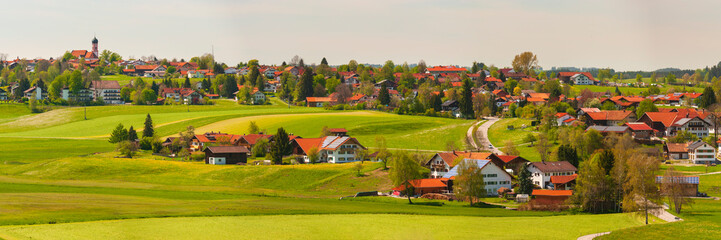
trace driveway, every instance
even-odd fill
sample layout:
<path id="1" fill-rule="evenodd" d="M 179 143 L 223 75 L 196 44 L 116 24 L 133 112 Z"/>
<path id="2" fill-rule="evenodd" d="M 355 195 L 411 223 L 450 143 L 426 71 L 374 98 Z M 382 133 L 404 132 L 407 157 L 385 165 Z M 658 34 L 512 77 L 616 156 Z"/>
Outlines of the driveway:
<path id="1" fill-rule="evenodd" d="M 492 145 L 488 139 L 488 131 L 491 126 L 495 123 L 501 119 L 495 118 L 487 118 L 488 120 L 478 127 L 476 134 L 478 138 L 481 145 L 480 148 L 482 150 L 486 150 L 498 155 L 502 155 L 503 154 L 495 145 L 491 148 L 488 147 Z"/>

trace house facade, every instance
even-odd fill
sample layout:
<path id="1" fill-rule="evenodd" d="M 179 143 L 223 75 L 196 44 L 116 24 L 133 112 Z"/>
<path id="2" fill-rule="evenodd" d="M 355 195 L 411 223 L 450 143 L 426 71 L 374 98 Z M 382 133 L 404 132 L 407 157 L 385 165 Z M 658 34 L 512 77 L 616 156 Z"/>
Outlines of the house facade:
<path id="1" fill-rule="evenodd" d="M 303 162 L 310 163 L 311 161 L 307 154 L 313 151 L 317 151 L 318 159 L 316 159 L 317 162 L 338 163 L 343 163 L 359 161 L 362 160 L 357 155 L 357 150 L 366 149 L 357 139 L 352 137 L 327 136 L 320 138 L 297 138 L 292 140 L 291 144 L 293 148 L 293 153 L 301 158 Z"/>
<path id="2" fill-rule="evenodd" d="M 125 104 L 120 95 L 121 87 L 117 81 L 106 81 L 100 80 L 98 81 L 91 81 L 90 89 L 93 95 L 93 100 L 97 101 L 101 97 L 106 104 Z"/>
<path id="3" fill-rule="evenodd" d="M 702 140 L 698 140 L 689 144 L 686 148 L 688 152 L 689 159 L 692 163 L 697 164 L 708 164 L 716 161 L 716 149 L 712 146 Z"/>
<path id="4" fill-rule="evenodd" d="M 551 176 L 569 176 L 577 173 L 577 168 L 568 162 L 566 161 L 558 161 L 556 162 L 534 162 L 528 163 L 528 169 L 531 173 L 531 179 L 534 184 L 544 189 L 552 189 L 553 185 L 551 181 Z"/>
<path id="5" fill-rule="evenodd" d="M 571 81 L 576 85 L 592 85 L 595 83 L 589 77 L 583 74 L 578 73 L 570 77 L 570 81 Z"/>
<path id="6" fill-rule="evenodd" d="M 424 165 L 425 167 L 430 169 L 430 178 L 440 178 L 451 170 L 455 165 L 455 161 L 460 158 L 479 159 L 485 159 L 489 158 L 493 154 L 485 152 L 469 152 L 452 151 L 448 152 L 443 152 L 437 153 L 430 158 Z"/>
<path id="7" fill-rule="evenodd" d="M 481 169 L 481 174 L 483 174 L 483 178 L 487 195 L 493 196 L 494 195 L 498 195 L 498 189 L 503 187 L 504 188 L 512 189 L 511 180 L 513 177 L 500 167 L 496 166 L 491 160 L 464 159 L 461 161 L 468 161 L 472 164 L 474 164 Z M 455 166 L 449 171 L 443 175 L 443 178 L 454 179 L 458 174 L 459 169 L 457 168 L 460 166 Z"/>
<path id="8" fill-rule="evenodd" d="M 240 164 L 247 164 L 247 155 L 249 152 L 247 148 L 240 146 L 211 146 L 204 149 L 205 155 L 205 164 L 219 165 Z"/>

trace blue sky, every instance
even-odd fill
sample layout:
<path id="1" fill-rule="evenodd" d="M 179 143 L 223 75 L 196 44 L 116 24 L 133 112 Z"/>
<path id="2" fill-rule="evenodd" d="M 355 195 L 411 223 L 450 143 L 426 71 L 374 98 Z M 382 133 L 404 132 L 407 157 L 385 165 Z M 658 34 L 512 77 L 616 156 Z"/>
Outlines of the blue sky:
<path id="1" fill-rule="evenodd" d="M 716 47 L 721 35 L 721 14 L 714 10 L 721 8 L 721 1 L 652 1 L 648 0 L 568 1 L 415 1 L 393 0 L 342 1 L 322 0 L 293 1 L 289 0 L 265 1 L 196 1 L 182 0 L 168 1 L 138 0 L 116 1 L 30 1 L 4 2 L 0 14 L 5 19 L 0 36 L 0 53 L 7 53 L 10 58 L 56 57 L 71 49 L 90 49 L 90 41 L 95 33 L 100 41 L 100 49 L 111 49 L 126 58 L 153 55 L 159 57 L 184 59 L 210 52 L 213 45 L 218 60 L 233 65 L 240 61 L 257 59 L 266 64 L 279 64 L 296 55 L 303 57 L 306 63 L 319 63 L 323 56 L 332 64 L 342 64 L 354 59 L 362 63 L 381 63 L 389 59 L 397 63 L 414 63 L 423 58 L 430 65 L 452 64 L 468 65 L 474 60 L 498 66 L 509 66 L 514 56 L 524 51 L 537 53 L 541 66 L 611 67 L 620 70 L 652 70 L 665 67 L 696 68 L 715 64 L 721 60 L 721 48 Z"/>

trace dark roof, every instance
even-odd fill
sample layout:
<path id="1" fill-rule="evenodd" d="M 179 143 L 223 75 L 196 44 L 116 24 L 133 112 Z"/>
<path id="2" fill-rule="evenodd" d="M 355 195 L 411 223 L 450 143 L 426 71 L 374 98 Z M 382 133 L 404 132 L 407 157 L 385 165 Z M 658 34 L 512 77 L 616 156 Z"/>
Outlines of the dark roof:
<path id="1" fill-rule="evenodd" d="M 694 142 L 689 144 L 686 148 L 689 149 L 689 150 L 698 148 L 704 145 L 705 144 L 707 143 L 701 140 L 698 140 Z"/>
<path id="2" fill-rule="evenodd" d="M 93 44 L 98 43 L 98 40 L 95 36 L 92 41 Z"/>
<path id="3" fill-rule="evenodd" d="M 558 161 L 554 162 L 531 162 L 530 164 L 539 169 L 540 171 L 545 172 L 554 172 L 573 171 L 577 171 L 577 168 L 568 162 L 566 161 Z"/>
<path id="4" fill-rule="evenodd" d="M 245 147 L 241 146 L 209 146 L 211 147 L 207 147 L 205 151 L 209 151 L 213 153 L 247 153 L 251 152 Z"/>
<path id="5" fill-rule="evenodd" d="M 447 107 L 452 105 L 453 104 L 457 103 L 457 101 L 455 100 L 449 100 L 445 101 L 443 104 L 442 102 L 442 106 L 443 106 Z"/>

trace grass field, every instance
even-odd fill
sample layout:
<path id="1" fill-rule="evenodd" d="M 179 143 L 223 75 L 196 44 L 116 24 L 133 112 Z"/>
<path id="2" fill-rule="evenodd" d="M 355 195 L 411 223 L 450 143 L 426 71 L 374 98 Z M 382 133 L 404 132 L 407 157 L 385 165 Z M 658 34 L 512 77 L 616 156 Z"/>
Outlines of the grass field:
<path id="1" fill-rule="evenodd" d="M 516 118 L 507 118 L 500 120 L 491 126 L 488 133 L 489 140 L 496 148 L 504 148 L 506 140 L 510 140 L 516 145 L 516 149 L 519 150 L 521 156 L 530 161 L 541 161 L 540 153 L 528 143 L 523 142 L 523 140 L 529 133 L 532 134 L 537 135 L 537 131 L 536 133 L 531 126 L 531 120 Z M 508 126 L 512 126 L 515 128 L 509 131 Z M 526 128 L 521 128 L 524 124 Z"/>
<path id="2" fill-rule="evenodd" d="M 179 218 L 167 219 L 145 219 L 80 223 L 0 228 L 0 237 L 11 239 L 194 239 L 225 239 L 229 238 L 250 239 L 306 239 L 310 236 L 315 239 L 474 239 L 480 238 L 495 239 L 574 239 L 582 235 L 600 231 L 638 225 L 638 221 L 627 215 L 621 214 L 599 216 L 587 215 L 548 217 L 508 217 L 504 218 L 482 217 L 391 215 L 387 214 L 377 215 L 362 214 L 344 215 L 290 215 L 268 216 Z M 554 227 L 548 228 L 543 222 L 552 223 Z M 516 229 L 512 231 L 498 231 L 501 229 Z M 608 226 L 603 229 L 598 226 Z"/>
<path id="3" fill-rule="evenodd" d="M 117 81 L 121 85 L 119 86 L 124 86 L 130 83 L 131 80 L 139 78 L 135 76 L 131 76 L 119 74 L 117 75 L 109 75 L 101 76 L 101 80 L 113 81 Z M 163 81 L 164 80 L 159 78 L 141 77 L 147 84 L 150 84 L 153 80 L 157 83 L 159 83 Z M 194 83 L 202 80 L 202 78 L 190 78 L 191 83 Z M 177 82 L 184 81 L 185 78 L 182 75 L 181 78 L 172 79 L 172 80 Z"/>
<path id="4" fill-rule="evenodd" d="M 609 91 L 614 94 L 616 87 L 614 86 L 606 86 L 584 85 L 575 85 L 571 88 L 575 93 L 579 93 L 582 89 L 588 89 L 594 92 L 604 92 Z M 703 92 L 703 88 L 691 87 L 676 86 L 668 85 L 660 85 L 661 94 L 665 94 L 669 89 L 673 88 L 678 91 L 682 91 L 684 90 L 690 92 Z M 630 92 L 633 95 L 639 95 L 643 92 L 648 90 L 648 88 L 626 87 L 618 87 L 621 92 L 625 95 Z"/>

